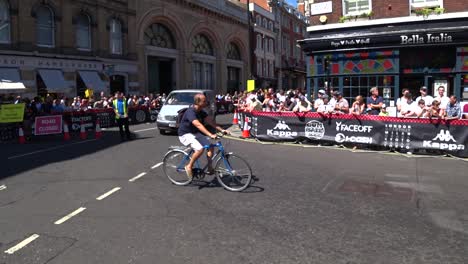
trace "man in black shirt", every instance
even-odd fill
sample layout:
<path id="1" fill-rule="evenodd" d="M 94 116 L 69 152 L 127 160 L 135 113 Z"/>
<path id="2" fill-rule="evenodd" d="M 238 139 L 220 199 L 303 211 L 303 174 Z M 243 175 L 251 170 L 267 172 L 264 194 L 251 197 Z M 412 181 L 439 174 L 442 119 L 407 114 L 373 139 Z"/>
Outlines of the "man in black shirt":
<path id="1" fill-rule="evenodd" d="M 224 130 L 213 121 L 203 109 L 207 106 L 206 97 L 202 94 L 197 94 L 194 98 L 194 105 L 186 110 L 180 122 L 178 132 L 180 142 L 185 146 L 190 146 L 194 151 L 189 162 L 185 167 L 186 172 L 189 177 L 192 178 L 192 168 L 195 161 L 204 153 L 204 146 L 211 145 L 207 137 L 207 136 L 215 140 L 216 135 L 207 130 L 204 124 L 207 124 L 224 133 L 228 133 L 228 131 Z M 208 173 L 212 173 L 213 170 L 211 162 L 211 158 L 213 155 L 213 148 L 208 148 L 207 152 L 208 164 Z"/>

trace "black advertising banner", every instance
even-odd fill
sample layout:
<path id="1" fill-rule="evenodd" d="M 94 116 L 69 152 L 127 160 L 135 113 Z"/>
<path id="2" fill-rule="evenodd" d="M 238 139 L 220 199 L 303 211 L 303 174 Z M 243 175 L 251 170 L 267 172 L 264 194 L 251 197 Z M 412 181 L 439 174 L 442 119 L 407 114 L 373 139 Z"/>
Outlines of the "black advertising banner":
<path id="1" fill-rule="evenodd" d="M 430 149 L 441 150 L 459 157 L 468 157 L 468 120 L 456 120 L 448 122 L 424 119 L 407 119 L 388 117 L 344 115 L 324 115 L 316 113 L 299 114 L 295 113 L 281 113 L 255 112 L 247 115 L 252 119 L 249 123 L 251 135 L 261 140 L 276 141 L 292 141 L 300 139 L 306 139 L 314 141 L 325 141 L 337 144 L 355 144 L 400 149 L 410 151 L 417 149 Z"/>

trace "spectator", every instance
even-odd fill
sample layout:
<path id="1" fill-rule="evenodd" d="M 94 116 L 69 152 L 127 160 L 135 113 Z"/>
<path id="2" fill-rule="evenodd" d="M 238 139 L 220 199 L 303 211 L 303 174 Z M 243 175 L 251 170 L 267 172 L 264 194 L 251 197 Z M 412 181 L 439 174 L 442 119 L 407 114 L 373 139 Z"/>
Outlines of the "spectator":
<path id="1" fill-rule="evenodd" d="M 16 98 L 15 102 L 14 103 L 14 104 L 18 104 L 23 102 L 24 101 L 20 98 L 22 97 L 18 95 Z"/>
<path id="2" fill-rule="evenodd" d="M 451 95 L 449 99 L 449 103 L 447 105 L 444 115 L 444 119 L 447 120 L 452 120 L 461 118 L 461 108 L 460 104 L 457 100 L 457 98 L 455 95 Z"/>
<path id="3" fill-rule="evenodd" d="M 329 103 L 329 96 L 326 94 L 325 93 L 322 97 L 323 102 L 322 106 L 321 104 L 317 110 L 317 112 L 322 113 L 332 113 L 334 108 L 334 106 Z"/>
<path id="4" fill-rule="evenodd" d="M 443 110 L 440 106 L 441 104 L 439 100 L 435 99 L 433 101 L 431 106 L 426 113 L 425 117 L 432 118 L 441 118 L 443 115 Z"/>
<path id="5" fill-rule="evenodd" d="M 463 106 L 463 110 L 462 117 L 464 119 L 468 119 L 468 104 L 466 104 Z"/>
<path id="6" fill-rule="evenodd" d="M 417 117 L 419 118 L 423 116 L 427 112 L 427 108 L 424 99 L 420 99 L 420 100 L 414 103 L 411 108 L 410 111 L 405 114 L 404 117 Z"/>
<path id="7" fill-rule="evenodd" d="M 72 104 L 72 109 L 75 110 L 79 110 L 80 108 L 80 103 L 81 105 L 79 97 L 74 97 L 74 100 Z"/>
<path id="8" fill-rule="evenodd" d="M 350 110 L 349 108 L 349 113 L 352 114 L 359 115 L 363 114 L 365 109 L 365 105 L 363 97 L 360 95 L 356 97 L 355 101 L 352 106 Z"/>
<path id="9" fill-rule="evenodd" d="M 341 92 L 337 91 L 334 94 L 335 100 L 334 109 L 336 113 L 341 113 L 341 114 L 350 112 L 349 111 L 349 105 L 348 101 L 344 98 L 343 97 Z"/>
<path id="10" fill-rule="evenodd" d="M 285 94 L 284 90 L 281 89 L 281 91 L 280 89 L 277 95 L 277 97 L 280 103 L 284 103 L 286 101 L 286 97 L 287 97 Z"/>
<path id="11" fill-rule="evenodd" d="M 292 111 L 294 108 L 296 104 L 296 100 L 295 96 L 293 92 L 289 92 L 288 95 L 284 104 L 284 106 L 286 109 L 286 111 Z"/>
<path id="12" fill-rule="evenodd" d="M 367 111 L 369 115 L 379 115 L 381 109 L 383 104 L 383 99 L 380 95 L 379 97 L 379 92 L 377 87 L 372 87 L 370 90 L 371 96 L 367 98 Z"/>
<path id="13" fill-rule="evenodd" d="M 318 97 L 315 101 L 314 104 L 314 108 L 316 112 L 320 106 L 321 105 L 323 104 L 323 98 L 322 100 L 323 95 L 327 94 L 326 93 L 325 90 L 322 89 L 318 91 Z"/>
<path id="14" fill-rule="evenodd" d="M 405 117 L 414 109 L 415 105 L 413 104 L 411 92 L 410 94 L 408 90 L 408 92 L 404 94 L 403 98 L 401 99 L 399 115 Z"/>
<path id="15" fill-rule="evenodd" d="M 428 95 L 427 94 L 427 87 L 423 86 L 420 89 L 420 96 L 416 98 L 415 102 L 419 102 L 421 99 L 424 100 L 425 103 L 427 107 L 430 107 L 434 98 L 432 96 Z"/>
<path id="16" fill-rule="evenodd" d="M 384 104 L 382 104 L 381 110 L 379 114 L 379 116 L 389 116 L 389 112 L 387 110 L 387 106 Z"/>
<path id="17" fill-rule="evenodd" d="M 444 95 L 445 91 L 445 87 L 443 86 L 439 86 L 438 89 L 438 95 L 434 97 L 434 100 L 438 100 L 440 103 L 440 108 L 444 109 L 445 110 L 449 102 L 449 98 L 448 97 Z"/>
<path id="18" fill-rule="evenodd" d="M 256 98 L 258 97 L 252 97 L 250 102 L 247 108 L 247 111 L 251 112 L 254 111 L 262 111 L 262 103 Z"/>
<path id="19" fill-rule="evenodd" d="M 59 112 L 59 113 L 64 111 L 64 107 L 60 102 L 58 99 L 54 99 L 52 105 L 51 111 L 54 112 Z"/>
<path id="20" fill-rule="evenodd" d="M 312 110 L 311 103 L 308 101 L 307 101 L 305 96 L 304 95 L 300 95 L 302 96 L 299 96 L 299 101 L 293 109 L 293 112 L 309 112 Z"/>
<path id="21" fill-rule="evenodd" d="M 400 113 L 401 113 L 402 109 L 407 106 L 408 102 L 407 101 L 408 99 L 407 94 L 409 94 L 409 90 L 405 88 L 405 89 L 402 90 L 402 97 L 398 98 L 396 103 L 397 107 L 397 112 Z"/>

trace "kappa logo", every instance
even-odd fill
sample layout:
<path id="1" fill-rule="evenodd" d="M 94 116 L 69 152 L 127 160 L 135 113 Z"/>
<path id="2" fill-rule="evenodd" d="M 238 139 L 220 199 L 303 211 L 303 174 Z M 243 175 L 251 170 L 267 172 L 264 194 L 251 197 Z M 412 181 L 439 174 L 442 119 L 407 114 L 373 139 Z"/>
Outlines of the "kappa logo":
<path id="1" fill-rule="evenodd" d="M 447 142 L 453 141 L 451 142 L 456 142 L 456 141 L 452 135 L 451 135 L 449 130 L 441 130 L 437 136 L 431 140 L 435 140 Z"/>
<path id="2" fill-rule="evenodd" d="M 449 130 L 441 130 L 431 141 L 429 140 L 424 140 L 423 143 L 423 147 L 429 148 L 433 148 L 443 150 L 451 150 L 449 151 L 458 150 L 464 150 L 465 146 L 462 144 L 457 144 L 457 142 L 453 136 L 451 134 Z M 432 142 L 434 141 L 440 141 L 438 142 Z M 445 142 L 446 143 L 441 143 L 441 142 Z"/>
<path id="3" fill-rule="evenodd" d="M 279 120 L 275 127 L 274 126 L 273 130 L 279 129 L 277 130 L 291 130 L 289 126 L 284 122 L 286 121 Z"/>
<path id="4" fill-rule="evenodd" d="M 271 136 L 275 136 L 283 138 L 287 138 L 296 137 L 298 136 L 298 133 L 294 131 L 291 131 L 291 128 L 284 122 L 286 121 L 279 120 L 278 122 L 273 129 L 267 129 L 267 135 Z"/>

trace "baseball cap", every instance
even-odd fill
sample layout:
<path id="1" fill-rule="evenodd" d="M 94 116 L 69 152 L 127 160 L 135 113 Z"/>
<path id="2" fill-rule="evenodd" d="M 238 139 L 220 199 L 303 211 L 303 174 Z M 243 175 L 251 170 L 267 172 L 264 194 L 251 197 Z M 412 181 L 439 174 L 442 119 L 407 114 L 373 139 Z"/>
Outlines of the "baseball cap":
<path id="1" fill-rule="evenodd" d="M 322 89 L 318 91 L 318 93 L 323 94 L 327 93 L 325 91 L 325 90 Z"/>
<path id="2" fill-rule="evenodd" d="M 322 97 L 322 99 L 329 99 L 329 96 L 326 94 L 325 93 Z"/>
<path id="3" fill-rule="evenodd" d="M 336 96 L 340 96 L 343 94 L 339 91 L 335 91 L 334 94 Z"/>
<path id="4" fill-rule="evenodd" d="M 419 89 L 422 90 L 427 91 L 427 87 L 425 86 L 423 86 Z"/>

